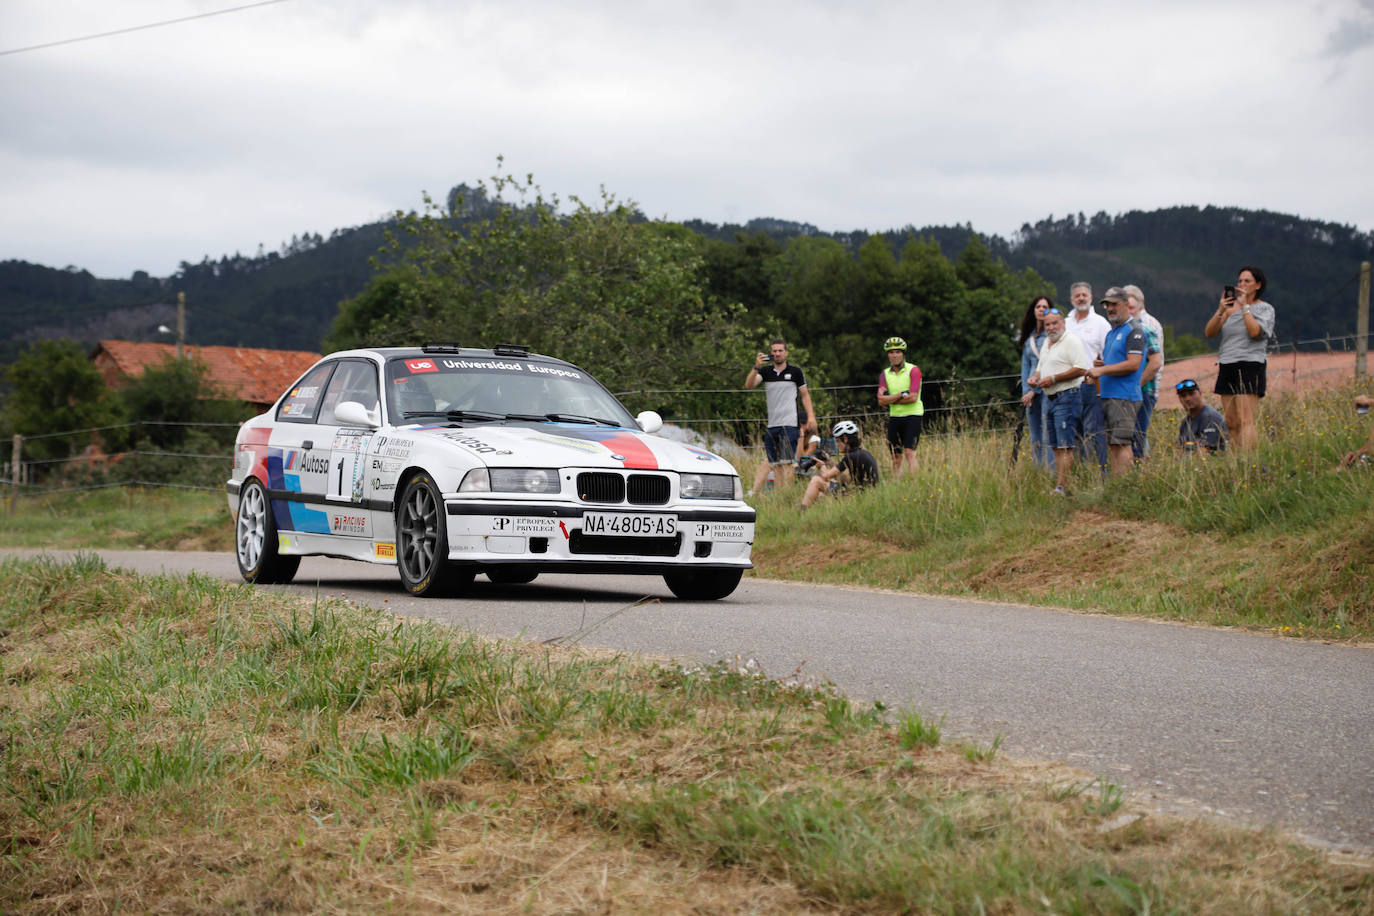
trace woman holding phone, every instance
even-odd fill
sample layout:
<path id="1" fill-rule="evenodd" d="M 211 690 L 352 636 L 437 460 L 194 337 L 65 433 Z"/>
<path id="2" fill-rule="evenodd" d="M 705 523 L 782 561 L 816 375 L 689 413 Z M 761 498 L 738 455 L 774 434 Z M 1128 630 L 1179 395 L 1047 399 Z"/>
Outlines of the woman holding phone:
<path id="1" fill-rule="evenodd" d="M 1220 396 L 1233 447 L 1242 450 L 1255 448 L 1258 438 L 1255 420 L 1259 399 L 1265 396 L 1267 368 L 1267 340 L 1274 333 L 1275 313 L 1274 307 L 1260 298 L 1267 286 L 1264 272 L 1257 267 L 1245 266 L 1239 270 L 1235 286 L 1225 288 L 1217 310 L 1206 323 L 1205 334 L 1208 338 L 1220 335 L 1219 368 L 1215 391 Z"/>

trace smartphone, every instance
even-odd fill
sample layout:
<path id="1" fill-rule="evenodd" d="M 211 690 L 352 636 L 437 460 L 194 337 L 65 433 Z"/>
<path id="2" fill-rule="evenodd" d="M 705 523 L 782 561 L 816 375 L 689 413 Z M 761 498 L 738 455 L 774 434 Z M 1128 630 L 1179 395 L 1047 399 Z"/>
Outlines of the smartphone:
<path id="1" fill-rule="evenodd" d="M 1230 285 L 1225 285 L 1222 298 L 1234 300 L 1236 295 L 1235 287 Z"/>
<path id="2" fill-rule="evenodd" d="M 1357 414 L 1368 414 L 1370 411 L 1370 407 L 1361 405 L 1356 407 Z"/>

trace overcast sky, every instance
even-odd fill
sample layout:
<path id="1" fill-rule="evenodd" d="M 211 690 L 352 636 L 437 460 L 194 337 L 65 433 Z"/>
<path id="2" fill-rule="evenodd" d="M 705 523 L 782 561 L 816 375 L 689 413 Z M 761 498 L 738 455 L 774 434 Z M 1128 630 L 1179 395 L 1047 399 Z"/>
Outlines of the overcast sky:
<path id="1" fill-rule="evenodd" d="M 1048 215 L 1213 204 L 1269 209 L 1374 229 L 1374 0 L 1156 0 L 1152 3 L 988 2 L 561 2 L 405 0 L 285 0 L 272 5 L 0 57 L 0 258 L 86 268 L 101 277 L 173 273 L 180 261 L 276 248 L 294 234 L 360 225 L 493 174 L 500 154 L 515 174 L 531 172 L 548 193 L 594 197 L 601 185 L 655 217 L 728 222 L 767 216 L 809 222 L 829 231 L 963 223 L 1003 236 Z M 3 0 L 0 4 L 0 52 L 220 10 L 253 0 Z"/>

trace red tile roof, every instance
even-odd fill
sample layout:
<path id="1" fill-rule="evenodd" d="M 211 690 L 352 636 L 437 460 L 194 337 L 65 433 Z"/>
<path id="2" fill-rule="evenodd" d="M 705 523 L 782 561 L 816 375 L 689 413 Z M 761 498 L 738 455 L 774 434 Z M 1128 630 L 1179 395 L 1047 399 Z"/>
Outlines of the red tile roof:
<path id="1" fill-rule="evenodd" d="M 290 383 L 321 358 L 321 354 L 311 352 L 217 346 L 187 346 L 185 351 L 189 357 L 201 360 L 208 366 L 208 379 L 225 395 L 258 405 L 271 404 Z M 175 345 L 162 343 L 143 343 L 115 340 L 101 340 L 90 357 L 101 370 L 108 384 L 116 388 L 123 379 L 141 374 L 146 370 L 176 356 Z"/>
<path id="2" fill-rule="evenodd" d="M 1314 390 L 1337 387 L 1354 379 L 1356 356 L 1355 352 L 1292 352 L 1268 354 L 1266 388 L 1268 395 L 1288 393 L 1303 393 Z M 1217 374 L 1216 353 L 1211 353 L 1166 363 L 1159 375 L 1158 409 L 1181 409 L 1173 385 L 1190 377 L 1198 382 L 1207 403 L 1218 407 L 1217 397 L 1212 394 Z"/>

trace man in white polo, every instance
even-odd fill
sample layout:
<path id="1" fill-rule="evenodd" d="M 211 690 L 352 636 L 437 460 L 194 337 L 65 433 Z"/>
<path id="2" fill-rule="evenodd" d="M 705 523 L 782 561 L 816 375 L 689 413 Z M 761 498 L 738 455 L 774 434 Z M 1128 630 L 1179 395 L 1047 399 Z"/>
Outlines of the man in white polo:
<path id="1" fill-rule="evenodd" d="M 1081 341 L 1090 360 L 1100 359 L 1108 331 L 1112 330 L 1110 323 L 1093 308 L 1092 286 L 1086 282 L 1080 281 L 1071 285 L 1069 298 L 1074 309 L 1065 322 L 1066 330 Z M 1082 441 L 1078 450 L 1087 458 L 1095 457 L 1100 471 L 1105 477 L 1108 457 L 1104 419 L 1096 382 L 1085 379 L 1080 393 L 1082 404 Z"/>
<path id="2" fill-rule="evenodd" d="M 1026 384 L 1043 389 L 1047 399 L 1049 419 L 1045 433 L 1047 442 L 1054 450 L 1057 483 L 1051 494 L 1061 496 L 1067 495 L 1067 483 L 1074 461 L 1074 450 L 1080 439 L 1082 419 L 1081 392 L 1084 387 L 1082 379 L 1093 363 L 1080 340 L 1066 331 L 1065 319 L 1057 308 L 1046 309 L 1044 320 L 1046 339 L 1037 365 Z"/>

